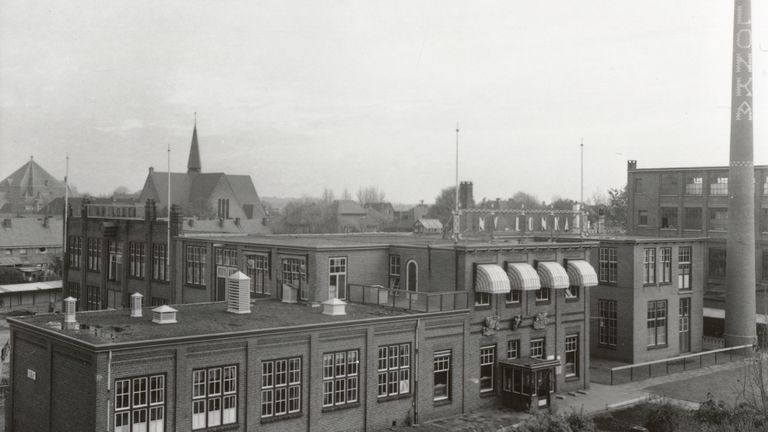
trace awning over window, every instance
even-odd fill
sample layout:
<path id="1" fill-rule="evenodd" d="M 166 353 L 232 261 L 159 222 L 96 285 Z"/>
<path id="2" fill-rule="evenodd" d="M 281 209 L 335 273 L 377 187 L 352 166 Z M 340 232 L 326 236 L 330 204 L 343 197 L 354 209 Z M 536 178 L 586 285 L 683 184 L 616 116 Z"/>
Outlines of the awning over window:
<path id="1" fill-rule="evenodd" d="M 570 283 L 568 275 L 564 268 L 558 262 L 538 262 L 538 274 L 541 281 L 541 286 L 544 288 L 559 289 L 564 289 L 569 287 Z"/>
<path id="2" fill-rule="evenodd" d="M 571 285 L 585 287 L 598 286 L 598 280 L 597 275 L 594 269 L 587 261 L 581 260 L 569 260 L 567 266 L 567 273 L 569 277 Z"/>
<path id="3" fill-rule="evenodd" d="M 503 293 L 505 294 L 510 292 L 510 281 L 503 269 L 497 265 L 493 264 L 484 264 L 479 266 L 478 264 L 475 279 L 475 292 L 497 294 Z"/>
<path id="4" fill-rule="evenodd" d="M 507 272 L 506 272 L 513 290 L 534 291 L 541 288 L 541 284 L 539 276 L 534 268 L 530 265 L 526 263 L 507 263 Z"/>

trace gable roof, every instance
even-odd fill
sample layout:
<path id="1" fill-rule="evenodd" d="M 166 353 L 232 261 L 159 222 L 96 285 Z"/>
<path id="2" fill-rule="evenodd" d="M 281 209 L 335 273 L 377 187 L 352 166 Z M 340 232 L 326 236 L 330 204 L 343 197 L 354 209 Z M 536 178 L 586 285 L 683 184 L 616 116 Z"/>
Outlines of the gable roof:
<path id="1" fill-rule="evenodd" d="M 14 218 L 10 219 L 10 227 L 6 228 L 0 226 L 0 248 L 27 247 L 38 247 L 61 246 L 63 241 L 62 219 L 48 218 L 48 227 L 44 227 L 42 218 L 31 218 Z"/>
<path id="2" fill-rule="evenodd" d="M 63 195 L 64 182 L 58 180 L 51 175 L 32 159 L 31 159 L 10 175 L 0 182 L 0 187 L 9 187 L 20 188 L 32 194 L 34 190 L 50 188 L 54 190 L 60 189 L 59 193 Z"/>
<path id="3" fill-rule="evenodd" d="M 335 200 L 336 207 L 336 211 L 337 215 L 359 215 L 364 216 L 368 214 L 366 210 L 362 208 L 359 204 L 351 200 Z"/>
<path id="4" fill-rule="evenodd" d="M 429 219 L 423 218 L 416 221 L 415 225 L 419 224 L 425 228 L 425 229 L 442 230 L 443 226 L 443 224 L 437 219 Z"/>

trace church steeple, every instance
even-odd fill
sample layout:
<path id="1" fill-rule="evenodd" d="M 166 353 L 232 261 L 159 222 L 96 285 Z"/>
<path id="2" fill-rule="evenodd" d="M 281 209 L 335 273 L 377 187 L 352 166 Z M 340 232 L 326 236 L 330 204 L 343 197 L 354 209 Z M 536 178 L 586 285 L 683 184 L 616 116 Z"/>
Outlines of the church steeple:
<path id="1" fill-rule="evenodd" d="M 188 173 L 201 173 L 201 166 L 197 134 L 196 125 L 196 113 L 195 115 L 195 121 L 188 162 Z"/>

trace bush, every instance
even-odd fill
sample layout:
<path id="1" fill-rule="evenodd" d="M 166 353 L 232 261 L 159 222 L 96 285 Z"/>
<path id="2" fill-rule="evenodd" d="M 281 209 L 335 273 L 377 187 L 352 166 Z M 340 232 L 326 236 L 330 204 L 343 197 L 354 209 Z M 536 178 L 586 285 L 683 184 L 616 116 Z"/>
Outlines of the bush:
<path id="1" fill-rule="evenodd" d="M 583 411 L 579 412 L 573 411 L 566 415 L 556 414 L 550 411 L 537 411 L 531 411 L 532 417 L 524 421 L 517 429 L 518 432 L 595 432 L 596 430 L 594 423 L 591 417 L 583 413 Z"/>
<path id="2" fill-rule="evenodd" d="M 674 405 L 668 402 L 663 402 L 658 404 L 657 408 L 649 413 L 648 419 L 646 425 L 650 432 L 674 432 L 680 430 L 681 425 L 685 424 L 690 416 L 689 412 L 683 408 Z"/>
<path id="3" fill-rule="evenodd" d="M 576 413 L 575 409 L 565 416 L 567 422 L 573 432 L 596 432 L 596 427 L 592 417 L 584 413 L 582 408 L 582 410 Z"/>

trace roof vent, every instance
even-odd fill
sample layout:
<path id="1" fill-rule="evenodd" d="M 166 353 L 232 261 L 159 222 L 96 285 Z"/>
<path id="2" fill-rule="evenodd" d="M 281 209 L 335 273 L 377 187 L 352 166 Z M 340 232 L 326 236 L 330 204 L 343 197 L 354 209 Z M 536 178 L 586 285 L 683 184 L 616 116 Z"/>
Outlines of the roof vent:
<path id="1" fill-rule="evenodd" d="M 131 295 L 131 318 L 137 318 L 142 317 L 142 303 L 143 295 L 137 292 Z"/>
<path id="2" fill-rule="evenodd" d="M 239 314 L 243 314 L 250 313 L 250 277 L 239 271 L 227 277 L 227 312 Z"/>
<path id="3" fill-rule="evenodd" d="M 153 314 L 153 318 L 152 322 L 159 324 L 170 324 L 177 323 L 176 316 L 177 310 L 167 305 L 162 305 L 152 310 Z"/>
<path id="4" fill-rule="evenodd" d="M 330 299 L 323 302 L 323 314 L 328 315 L 346 315 L 345 309 L 346 303 L 339 299 L 334 297 Z"/>
<path id="5" fill-rule="evenodd" d="M 284 283 L 282 285 L 282 302 L 287 303 L 297 303 L 297 288 L 290 284 Z"/>
<path id="6" fill-rule="evenodd" d="M 76 307 L 77 299 L 70 296 L 64 299 L 63 300 L 64 322 L 64 327 L 67 329 L 74 329 L 79 328 L 76 319 Z"/>

